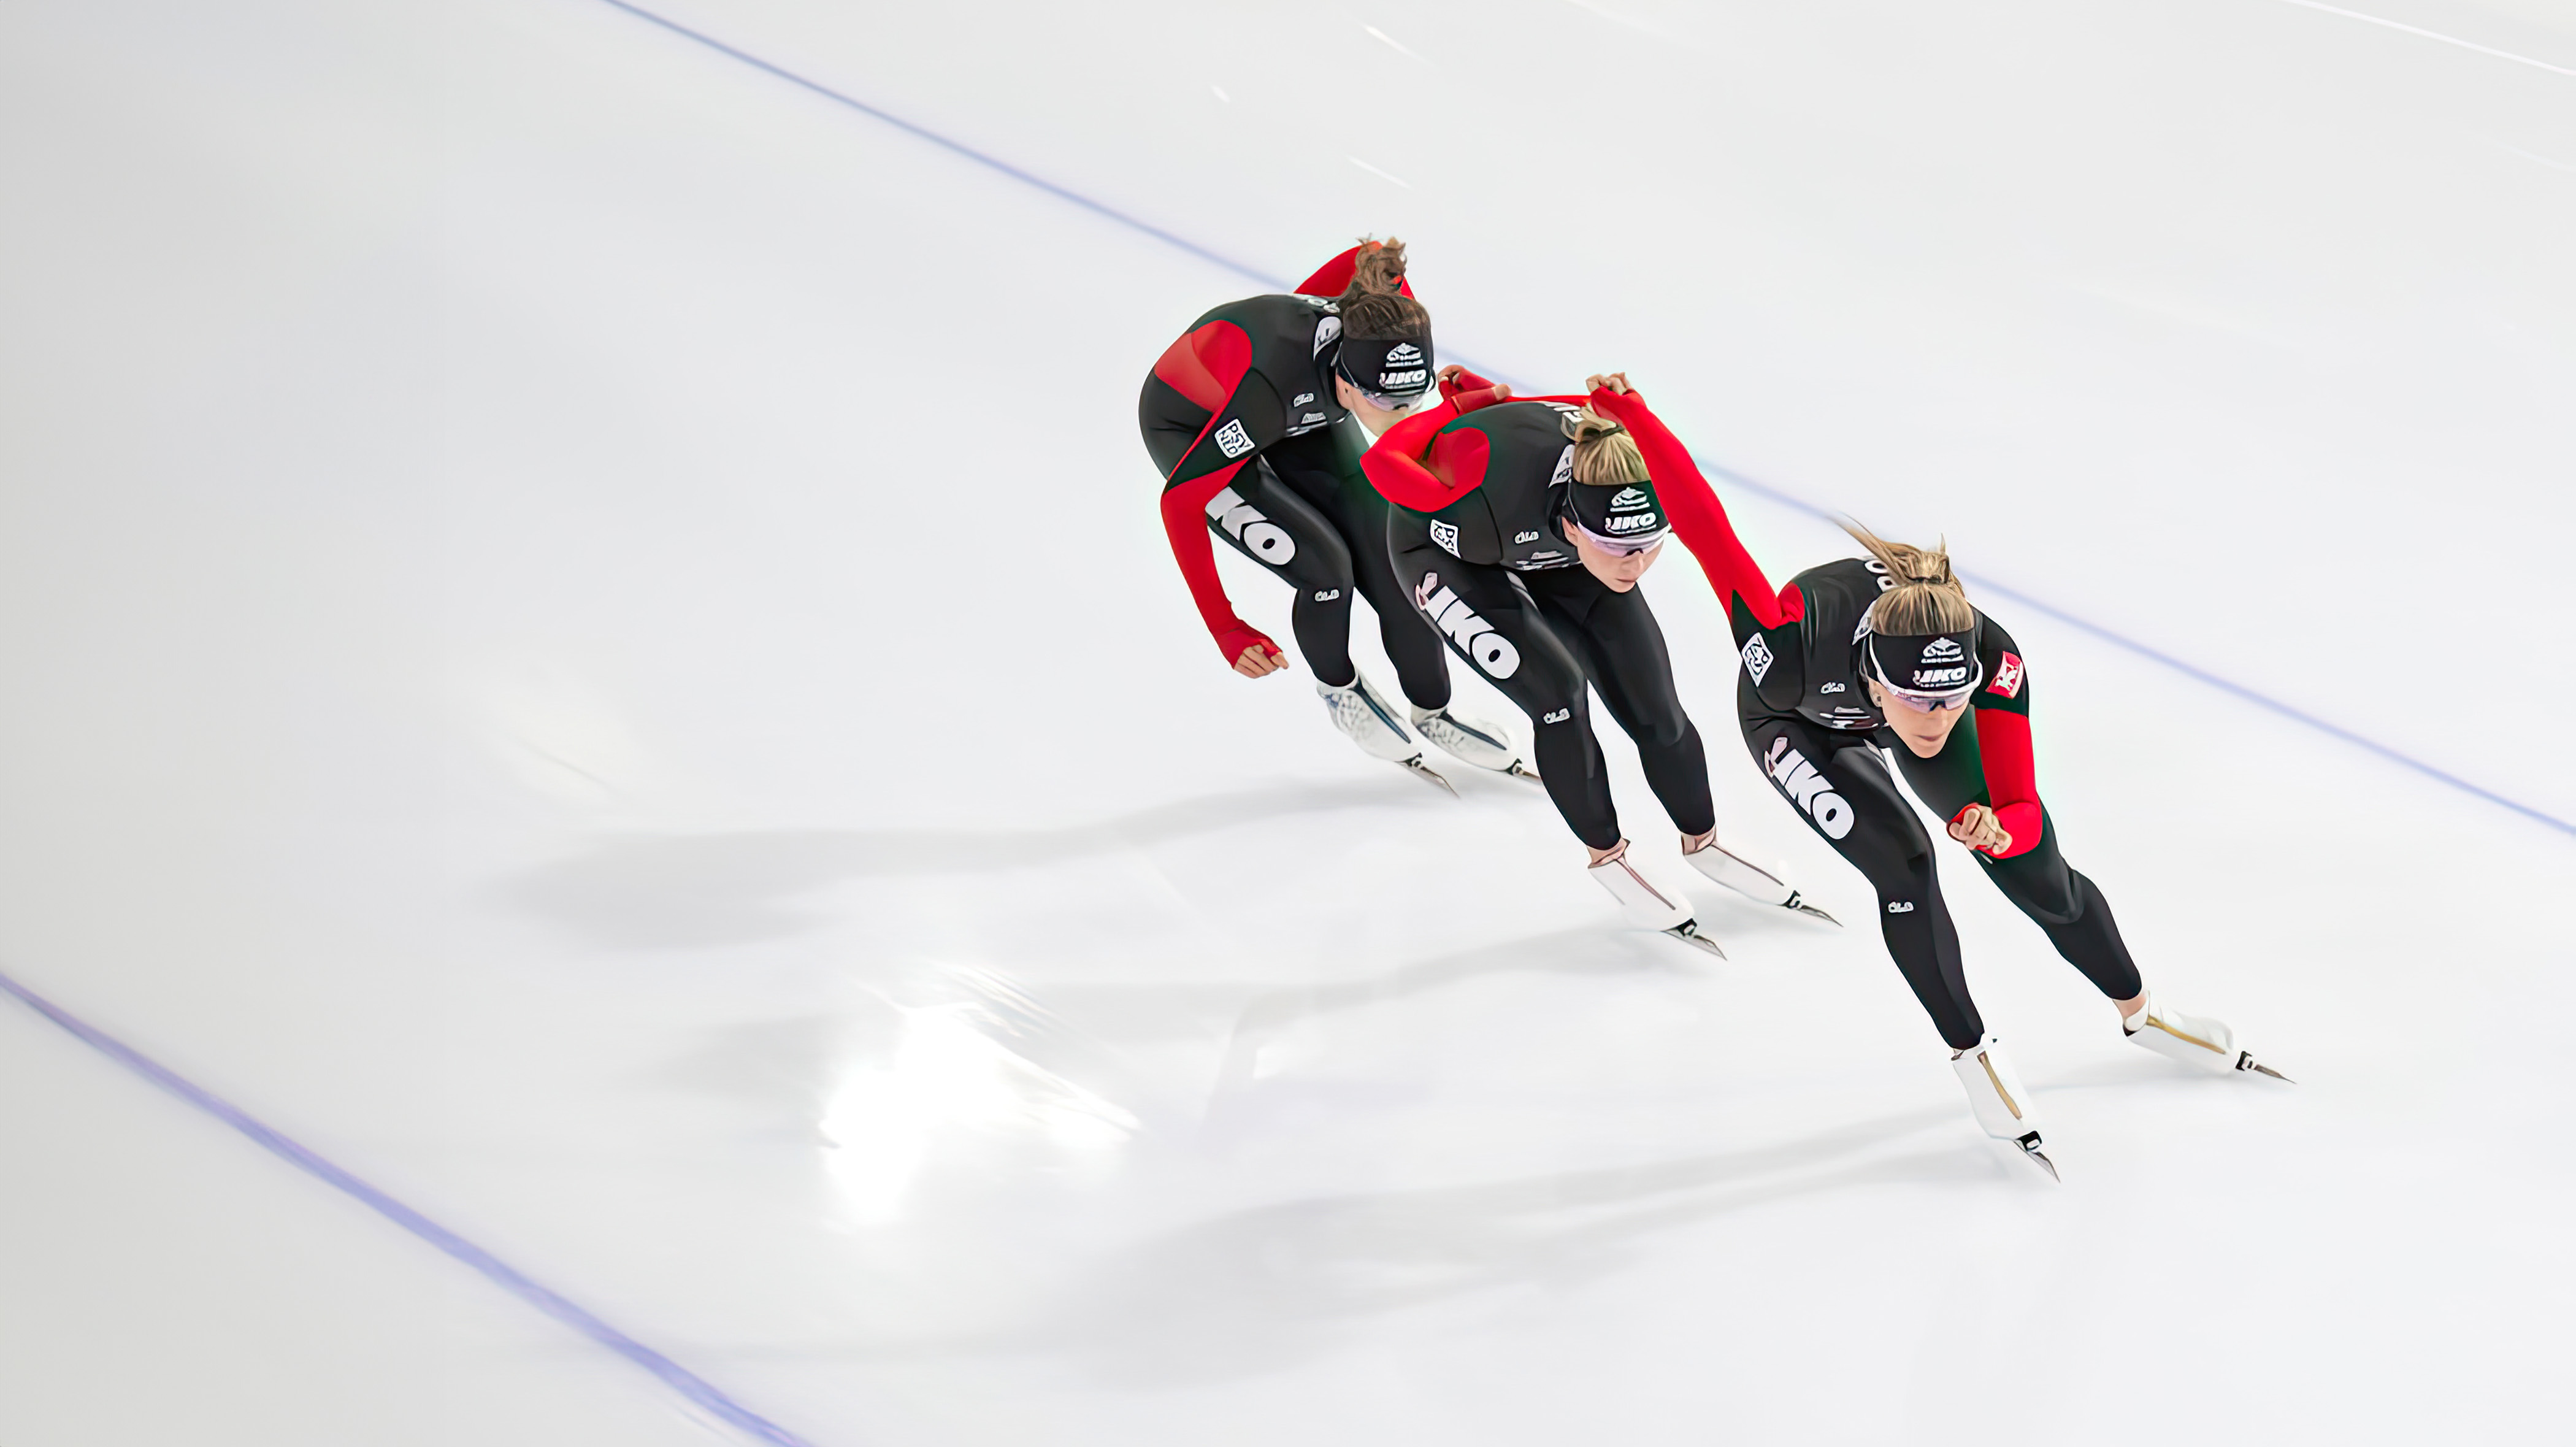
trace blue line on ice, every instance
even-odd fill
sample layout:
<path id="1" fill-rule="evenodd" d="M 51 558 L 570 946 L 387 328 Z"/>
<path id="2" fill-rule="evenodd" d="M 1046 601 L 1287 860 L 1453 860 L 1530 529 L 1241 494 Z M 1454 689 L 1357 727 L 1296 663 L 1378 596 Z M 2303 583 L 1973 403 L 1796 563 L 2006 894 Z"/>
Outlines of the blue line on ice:
<path id="1" fill-rule="evenodd" d="M 66 1011 L 0 971 L 0 988 L 120 1065 L 234 1129 L 288 1163 L 353 1198 L 558 1321 L 652 1373 L 684 1397 L 756 1439 L 780 1447 L 811 1447 L 810 1442 L 741 1405 L 726 1393 L 409 1206 L 226 1101 Z"/>
<path id="2" fill-rule="evenodd" d="M 624 0 L 600 0 L 610 6 L 889 125 L 1120 224 L 1279 291 L 1292 285 L 1038 176 Z M 2576 824 L 2501 795 L 2395 749 L 2220 676 L 1987 577 L 1971 575 L 1979 587 L 1993 591 L 2137 655 L 2173 669 L 2193 679 L 2574 837 Z M 1768 499 L 1833 523 L 1839 519 L 1832 511 L 1693 455 L 1703 470 Z"/>

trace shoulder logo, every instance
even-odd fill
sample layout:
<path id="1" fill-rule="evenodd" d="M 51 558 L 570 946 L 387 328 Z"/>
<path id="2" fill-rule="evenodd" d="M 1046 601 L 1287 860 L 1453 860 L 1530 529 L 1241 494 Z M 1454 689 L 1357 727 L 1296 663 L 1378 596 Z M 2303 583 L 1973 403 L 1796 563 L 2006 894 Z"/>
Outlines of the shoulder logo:
<path id="1" fill-rule="evenodd" d="M 1255 446 L 1240 418 L 1229 422 L 1215 434 L 1215 440 L 1221 452 L 1228 458 L 1236 458 L 1254 450 Z"/>
<path id="2" fill-rule="evenodd" d="M 1338 315 L 1328 314 L 1319 318 L 1313 344 L 1313 354 L 1318 355 L 1341 336 L 1342 320 Z"/>
<path id="3" fill-rule="evenodd" d="M 1571 482 L 1574 450 L 1573 444 L 1569 442 L 1563 448 L 1557 460 L 1551 476 L 1549 486 L 1554 488 L 1567 485 Z"/>
<path id="4" fill-rule="evenodd" d="M 1608 507 L 1613 511 L 1632 511 L 1652 507 L 1650 496 L 1642 490 L 1633 486 L 1624 488 L 1614 495 Z M 1567 450 L 1570 457 L 1571 446 Z"/>
<path id="5" fill-rule="evenodd" d="M 1776 660 L 1761 634 L 1757 632 L 1751 636 L 1743 646 L 1742 657 L 1748 674 L 1755 685 L 1759 686 Z"/>
<path id="6" fill-rule="evenodd" d="M 1517 544 L 1529 543 L 1539 541 L 1541 536 L 1540 532 L 1533 530 L 1525 530 L 1515 534 L 1513 541 Z"/>
<path id="7" fill-rule="evenodd" d="M 1458 556 L 1460 536 L 1458 526 L 1435 520 L 1429 523 L 1429 533 L 1435 543 L 1454 556 Z"/>
<path id="8" fill-rule="evenodd" d="M 1933 663 L 1954 661 L 1964 657 L 1964 650 L 1955 639 L 1943 636 L 1925 648 L 1921 656 L 1921 662 Z"/>
<path id="9" fill-rule="evenodd" d="M 1300 392 L 1293 397 L 1290 404 L 1291 407 L 1303 407 L 1315 401 L 1316 394 L 1312 392 Z"/>
<path id="10" fill-rule="evenodd" d="M 1987 691 L 2008 698 L 2016 697 L 2024 679 L 2024 663 L 2016 654 L 2006 651 L 2002 655 Z"/>

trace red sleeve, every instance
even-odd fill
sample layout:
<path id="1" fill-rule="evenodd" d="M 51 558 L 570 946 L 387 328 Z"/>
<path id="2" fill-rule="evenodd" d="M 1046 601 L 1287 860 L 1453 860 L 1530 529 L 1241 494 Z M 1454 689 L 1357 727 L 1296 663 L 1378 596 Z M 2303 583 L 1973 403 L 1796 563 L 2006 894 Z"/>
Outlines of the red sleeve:
<path id="1" fill-rule="evenodd" d="M 1768 630 L 1803 615 L 1803 595 L 1793 586 L 1775 593 L 1734 531 L 1721 503 L 1686 449 L 1634 391 L 1621 395 L 1604 387 L 1586 399 L 1594 409 L 1623 423 L 1638 442 L 1651 478 L 1677 533 L 1703 568 L 1722 606 L 1730 610 L 1738 599 L 1760 626 Z"/>
<path id="2" fill-rule="evenodd" d="M 1462 394 L 1491 393 L 1496 384 L 1462 367 L 1455 377 L 1442 377 L 1438 385 L 1443 400 L 1454 400 Z"/>
<path id="3" fill-rule="evenodd" d="M 1356 261 L 1360 248 L 1355 245 L 1326 263 L 1296 288 L 1298 294 L 1331 298 L 1340 296 L 1349 287 L 1356 268 Z M 1399 280 L 1400 293 L 1412 298 L 1409 281 Z"/>
<path id="4" fill-rule="evenodd" d="M 1390 502 L 1417 512 L 1439 512 L 1482 476 L 1454 487 L 1423 463 L 1441 429 L 1457 419 L 1458 413 L 1453 402 L 1423 409 L 1383 433 L 1362 459 L 1363 472 L 1378 492 Z"/>
<path id="5" fill-rule="evenodd" d="M 2011 847 L 1993 855 L 1998 858 L 2016 857 L 2036 847 L 2041 837 L 2043 817 L 2037 790 L 2028 716 L 2003 709 L 1977 709 L 1978 746 L 1988 788 L 1999 823 L 2011 836 Z"/>
<path id="6" fill-rule="evenodd" d="M 1203 620 L 1229 666 L 1256 642 L 1272 652 L 1279 651 L 1270 639 L 1242 622 L 1233 612 L 1215 567 L 1212 540 L 1207 527 L 1206 506 L 1245 465 L 1239 463 L 1169 488 L 1161 495 L 1161 515 L 1172 550 Z"/>

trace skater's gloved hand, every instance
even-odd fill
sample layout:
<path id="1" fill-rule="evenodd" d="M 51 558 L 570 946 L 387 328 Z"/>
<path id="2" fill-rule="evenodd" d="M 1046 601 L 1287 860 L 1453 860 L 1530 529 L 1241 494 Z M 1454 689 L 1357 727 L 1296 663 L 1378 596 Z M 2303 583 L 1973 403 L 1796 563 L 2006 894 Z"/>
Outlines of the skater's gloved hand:
<path id="1" fill-rule="evenodd" d="M 1229 659 L 1234 670 L 1246 677 L 1256 678 L 1286 669 L 1286 656 L 1270 638 L 1251 628 L 1238 626 L 1220 635 L 1218 642 L 1221 652 Z"/>
<path id="2" fill-rule="evenodd" d="M 1440 391 L 1444 399 L 1451 401 L 1461 414 L 1511 398 L 1512 389 L 1508 383 L 1491 383 L 1455 363 L 1439 368 Z"/>
<path id="3" fill-rule="evenodd" d="M 1971 803 L 1949 822 L 1948 832 L 1952 838 L 1972 848 L 2000 856 L 2012 847 L 2012 836 L 2001 824 L 1995 811 L 1986 805 Z"/>

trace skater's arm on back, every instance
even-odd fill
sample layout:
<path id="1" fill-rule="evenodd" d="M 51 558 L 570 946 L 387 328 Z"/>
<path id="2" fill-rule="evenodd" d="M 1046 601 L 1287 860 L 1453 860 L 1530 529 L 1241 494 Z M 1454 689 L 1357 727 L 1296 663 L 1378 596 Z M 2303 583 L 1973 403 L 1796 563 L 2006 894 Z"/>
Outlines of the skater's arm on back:
<path id="1" fill-rule="evenodd" d="M 1243 622 L 1233 611 L 1216 569 L 1206 511 L 1207 503 L 1228 485 L 1245 464 L 1239 463 L 1220 471 L 1167 488 L 1161 497 L 1161 515 L 1169 543 L 1205 626 L 1229 664 L 1249 676 L 1259 677 L 1280 667 L 1284 656 L 1272 640 Z"/>
<path id="2" fill-rule="evenodd" d="M 1732 615 L 1738 602 L 1762 628 L 1775 628 L 1802 615 L 1803 599 L 1794 587 L 1776 593 L 1735 532 L 1724 507 L 1684 446 L 1621 376 L 1596 379 L 1588 401 L 1596 411 L 1622 422 L 1637 442 L 1656 491 L 1679 536 L 1703 569 L 1723 608 Z"/>
<path id="3" fill-rule="evenodd" d="M 1473 482 L 1460 478 L 1458 487 L 1426 463 L 1442 428 L 1458 419 L 1445 405 L 1424 410 L 1398 423 L 1383 434 L 1362 458 L 1363 471 L 1374 488 L 1390 502 L 1420 512 L 1437 512 L 1456 499 Z M 1477 468 L 1476 479 L 1481 480 L 1481 466 Z"/>

